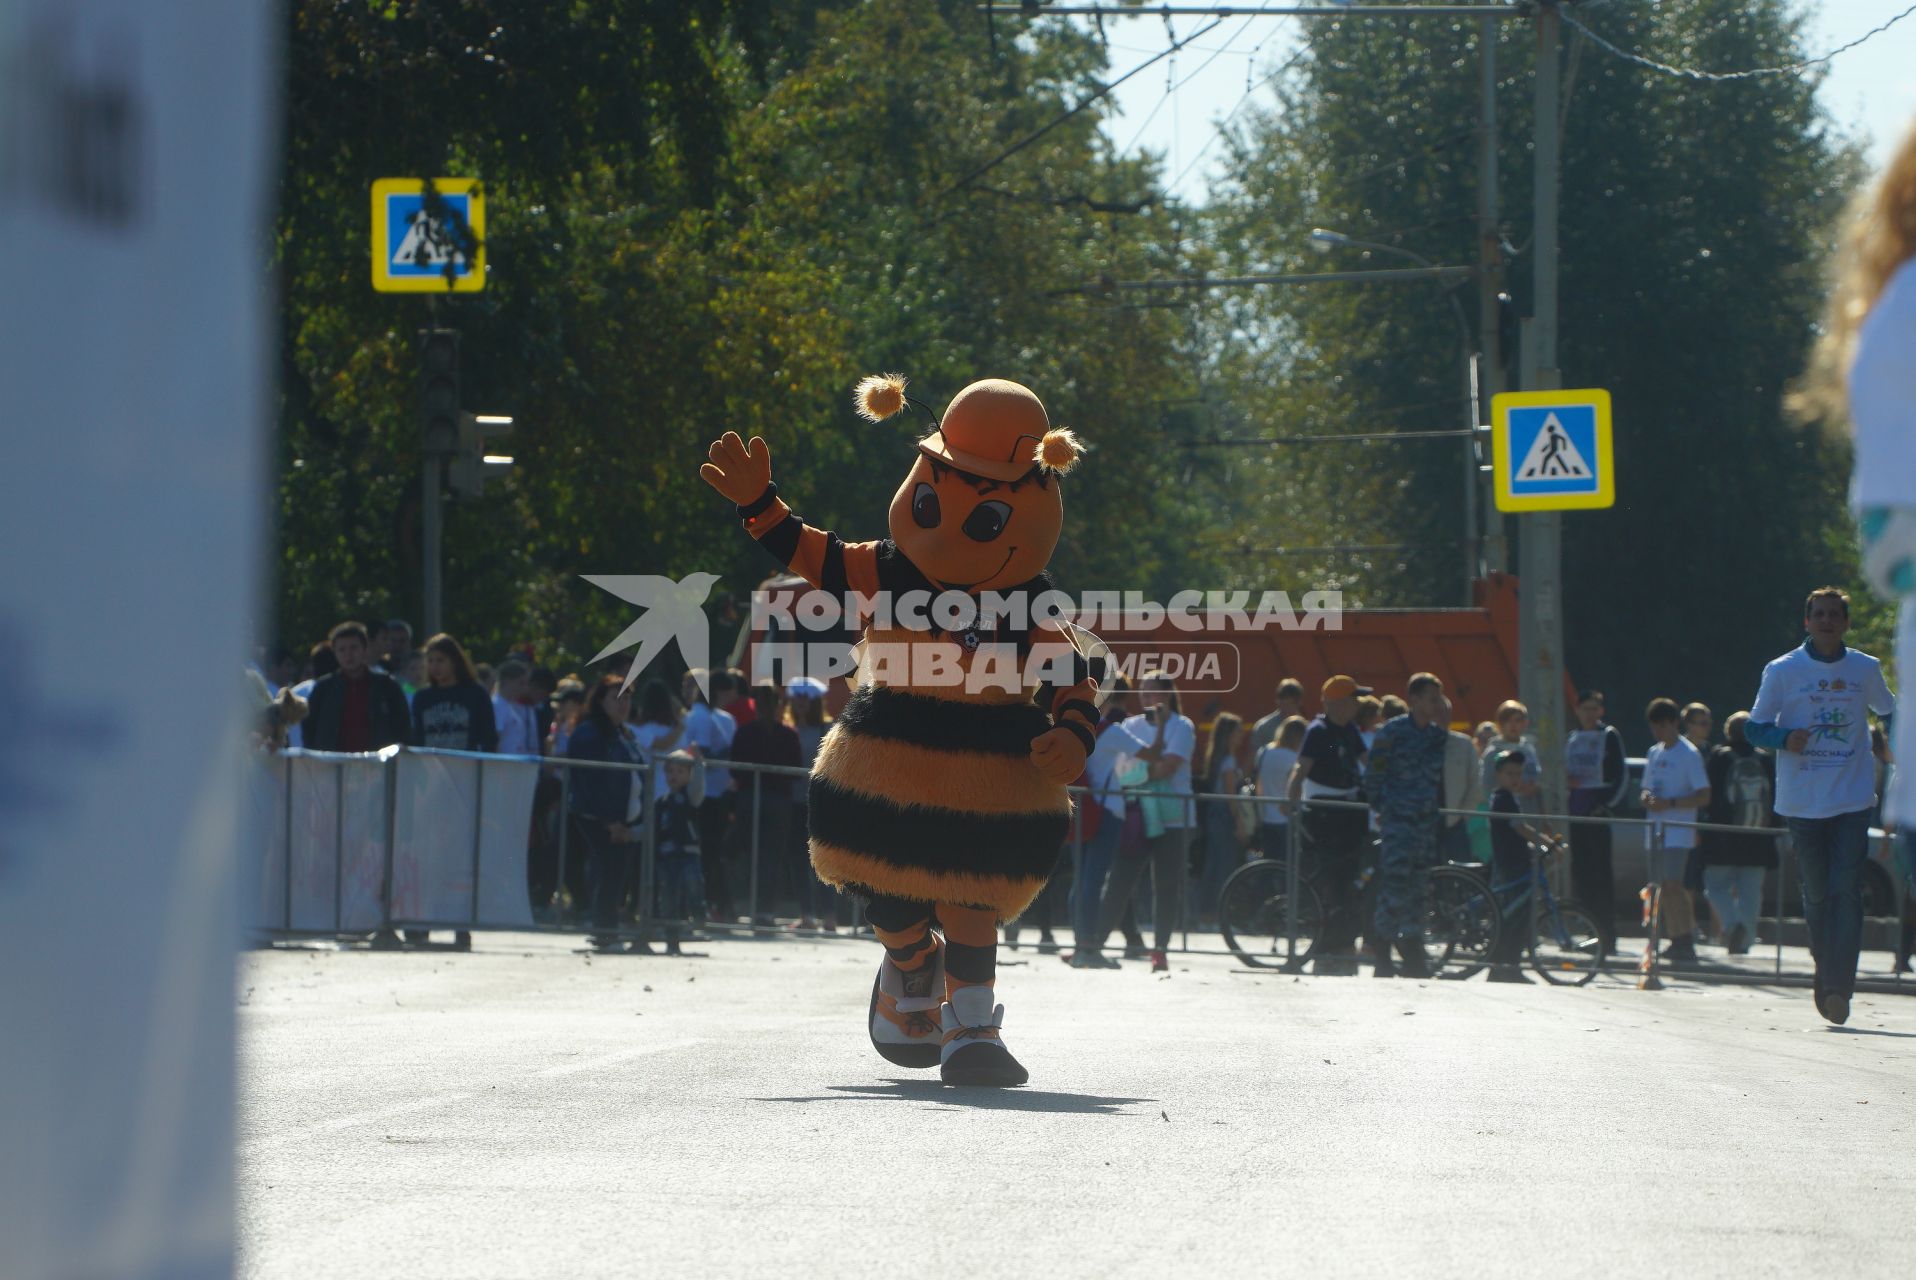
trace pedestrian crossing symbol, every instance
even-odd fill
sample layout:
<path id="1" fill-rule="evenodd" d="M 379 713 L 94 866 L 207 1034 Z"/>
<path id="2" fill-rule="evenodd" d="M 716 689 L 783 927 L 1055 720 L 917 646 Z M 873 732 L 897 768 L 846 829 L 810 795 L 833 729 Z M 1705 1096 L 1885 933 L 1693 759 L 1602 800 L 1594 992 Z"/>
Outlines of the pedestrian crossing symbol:
<path id="1" fill-rule="evenodd" d="M 1607 508 L 1614 504 L 1611 407 L 1608 392 L 1604 388 L 1506 393 L 1493 399 L 1493 435 L 1496 508 L 1512 512 Z"/>
<path id="2" fill-rule="evenodd" d="M 485 282 L 484 227 L 484 192 L 477 179 L 437 178 L 433 179 L 385 178 L 373 183 L 371 252 L 373 287 L 380 292 L 470 292 L 482 290 Z"/>

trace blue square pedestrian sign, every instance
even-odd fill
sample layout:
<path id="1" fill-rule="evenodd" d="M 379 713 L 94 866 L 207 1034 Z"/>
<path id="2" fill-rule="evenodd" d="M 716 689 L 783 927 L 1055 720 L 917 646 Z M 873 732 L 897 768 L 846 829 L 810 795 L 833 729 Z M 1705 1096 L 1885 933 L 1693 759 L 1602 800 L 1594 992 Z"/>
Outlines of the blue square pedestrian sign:
<path id="1" fill-rule="evenodd" d="M 441 178 L 432 180 L 433 196 L 429 205 L 426 180 L 412 178 L 377 179 L 372 188 L 371 262 L 374 289 L 383 292 L 473 292 L 483 289 L 485 281 L 485 214 L 483 189 L 477 179 Z"/>
<path id="2" fill-rule="evenodd" d="M 1506 393 L 1492 398 L 1495 505 L 1499 511 L 1518 512 L 1607 508 L 1615 504 L 1611 406 L 1608 390 L 1594 388 Z"/>

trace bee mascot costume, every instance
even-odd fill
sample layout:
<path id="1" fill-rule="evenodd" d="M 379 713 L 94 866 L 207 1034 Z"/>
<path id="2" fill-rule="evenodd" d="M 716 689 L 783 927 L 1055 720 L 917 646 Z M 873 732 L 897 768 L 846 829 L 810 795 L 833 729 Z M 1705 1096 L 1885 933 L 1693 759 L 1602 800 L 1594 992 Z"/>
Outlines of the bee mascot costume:
<path id="1" fill-rule="evenodd" d="M 884 949 L 869 1009 L 870 1038 L 881 1056 L 898 1065 L 939 1069 L 947 1084 L 1009 1086 L 1029 1078 L 1001 1039 L 1003 1008 L 994 993 L 997 924 L 1019 915 L 1042 889 L 1068 833 L 1071 808 L 1065 786 L 1078 776 L 1095 741 L 1097 683 L 1067 630 L 1034 605 L 1052 584 L 1044 572 L 1062 526 L 1061 480 L 1082 450 L 1071 431 L 1052 427 L 1038 396 L 1017 383 L 992 378 L 965 387 L 917 446 L 917 456 L 891 502 L 887 539 L 852 543 L 803 522 L 776 492 L 765 442 L 728 433 L 712 445 L 700 475 L 732 502 L 747 532 L 792 572 L 835 596 L 920 593 L 959 606 L 987 591 L 1007 601 L 1023 596 L 1026 612 L 982 610 L 961 626 L 951 610 L 898 606 L 862 618 L 857 688 L 818 751 L 809 790 L 810 858 L 820 878 L 857 896 Z M 865 378 L 855 393 L 858 414 L 875 423 L 901 412 L 909 399 L 902 376 Z"/>

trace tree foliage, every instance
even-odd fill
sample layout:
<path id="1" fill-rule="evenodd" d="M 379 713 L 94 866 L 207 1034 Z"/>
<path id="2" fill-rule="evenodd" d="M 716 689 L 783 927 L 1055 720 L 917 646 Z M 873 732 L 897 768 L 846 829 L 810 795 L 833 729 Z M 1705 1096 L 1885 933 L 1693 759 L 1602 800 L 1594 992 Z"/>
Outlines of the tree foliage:
<path id="1" fill-rule="evenodd" d="M 1807 77 L 1781 76 L 1705 84 L 1660 74 L 1601 52 L 1573 32 L 1567 42 L 1562 136 L 1560 352 L 1564 385 L 1609 387 L 1616 411 L 1617 506 L 1564 517 L 1567 665 L 1575 680 L 1608 689 L 1625 725 L 1653 693 L 1705 699 L 1723 710 L 1748 704 L 1762 662 L 1790 643 L 1807 589 L 1853 569 L 1844 544 L 1825 535 L 1842 514 L 1848 458 L 1827 439 L 1790 426 L 1781 408 L 1782 386 L 1801 369 L 1823 289 L 1821 271 L 1830 226 L 1858 170 L 1854 149 L 1828 127 Z M 1406 26 L 1349 21 L 1321 27 L 1272 107 L 1236 133 L 1231 182 L 1213 210 L 1223 251 L 1267 269 L 1323 269 L 1304 252 L 1305 233 L 1320 225 L 1455 264 L 1475 261 L 1477 26 L 1429 20 Z M 1250 431 L 1444 428 L 1457 425 L 1462 392 L 1458 321 L 1433 284 L 1300 291 L 1248 300 L 1249 320 L 1286 340 L 1221 357 L 1217 368 Z M 1370 604 L 1418 605 L 1457 598 L 1463 485 L 1456 443 L 1275 450 L 1267 459 L 1269 524 L 1293 541 L 1407 545 L 1402 553 L 1325 565 Z M 1779 0 L 1704 0 L 1680 6 L 1621 0 L 1585 17 L 1615 43 L 1667 62 L 1728 70 L 1802 59 L 1800 15 Z M 1533 32 L 1515 21 L 1498 27 L 1502 234 L 1516 250 L 1508 278 L 1519 310 L 1529 314 Z M 1477 344 L 1475 291 L 1465 283 L 1463 314 Z M 1348 254 L 1340 267 L 1404 265 Z"/>
<path id="2" fill-rule="evenodd" d="M 1111 271 L 1157 271 L 1170 235 L 1149 167 L 1112 158 L 1086 111 L 994 166 L 991 160 L 1101 87 L 1102 48 L 1068 31 L 993 42 L 974 6 L 963 3 L 549 3 L 533 0 L 357 5 L 301 0 L 294 7 L 286 168 L 278 241 L 286 310 L 279 496 L 281 635 L 310 637 L 341 616 L 417 611 L 419 584 L 415 330 L 434 322 L 462 330 L 467 407 L 515 415 L 513 478 L 481 501 L 448 511 L 446 620 L 485 656 L 522 642 L 575 661 L 623 626 L 616 604 L 578 581 L 584 572 L 723 573 L 725 592 L 740 595 L 770 568 L 695 473 L 706 443 L 727 428 L 769 440 L 782 491 L 806 517 L 855 537 L 878 536 L 919 426 L 862 424 L 850 414 L 849 389 L 862 373 L 898 369 L 937 404 L 976 376 L 1025 380 L 1095 448 L 1069 486 L 1067 534 L 1054 568 L 1087 586 L 1188 578 L 1209 517 L 1165 490 L 1149 460 L 1163 455 L 1161 404 L 1189 395 L 1182 322 L 1164 313 L 1108 309 L 1058 291 Z M 374 295 L 365 282 L 366 193 L 375 177 L 476 175 L 489 192 L 487 291 L 432 300 Z"/>

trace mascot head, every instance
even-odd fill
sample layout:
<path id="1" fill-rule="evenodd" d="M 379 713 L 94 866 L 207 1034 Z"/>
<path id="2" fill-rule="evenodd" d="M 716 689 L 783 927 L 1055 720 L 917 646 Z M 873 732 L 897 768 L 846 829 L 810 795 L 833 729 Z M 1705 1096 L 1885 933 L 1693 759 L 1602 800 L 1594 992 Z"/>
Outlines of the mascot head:
<path id="1" fill-rule="evenodd" d="M 890 536 L 918 569 L 939 586 L 967 591 L 1000 590 L 1030 580 L 1047 566 L 1063 524 L 1060 477 L 1074 465 L 1083 448 L 1071 430 L 1051 427 L 1043 405 L 1032 391 L 1014 382 L 990 378 L 968 385 L 954 398 L 931 434 L 917 442 L 919 455 L 890 504 Z M 904 378 L 896 374 L 863 379 L 855 393 L 858 412 L 870 421 L 881 421 L 902 410 L 907 400 Z"/>

